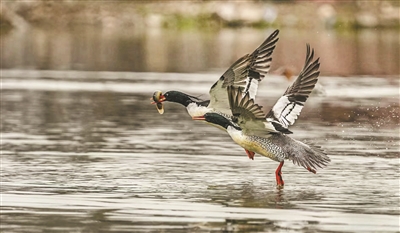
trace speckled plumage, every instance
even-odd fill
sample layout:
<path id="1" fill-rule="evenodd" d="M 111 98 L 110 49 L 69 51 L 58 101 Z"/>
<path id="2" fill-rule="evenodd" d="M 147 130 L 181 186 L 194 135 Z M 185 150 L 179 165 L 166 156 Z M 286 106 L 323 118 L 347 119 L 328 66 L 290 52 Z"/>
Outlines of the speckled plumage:
<path id="1" fill-rule="evenodd" d="M 316 169 L 324 166 L 330 161 L 327 155 L 317 148 L 313 147 L 289 137 L 285 134 L 292 133 L 288 130 L 288 126 L 294 123 L 314 87 L 318 80 L 320 63 L 318 58 L 313 61 L 314 57 L 314 51 L 308 44 L 305 64 L 297 79 L 289 87 L 266 116 L 262 110 L 262 107 L 257 104 L 247 94 L 244 96 L 239 93 L 237 88 L 233 87 L 228 87 L 228 96 L 230 105 L 234 118 L 226 120 L 231 122 L 232 125 L 227 127 L 228 132 L 236 143 L 247 149 L 270 158 L 276 161 L 281 162 L 287 159 L 291 160 L 295 163 L 308 169 Z M 214 117 L 219 118 L 217 115 L 211 118 L 212 122 Z"/>
<path id="2" fill-rule="evenodd" d="M 326 166 L 330 160 L 328 156 L 321 150 L 316 147 L 311 146 L 287 136 L 287 134 L 293 133 L 287 128 L 294 123 L 301 111 L 305 103 L 318 80 L 320 63 L 318 58 L 313 61 L 314 51 L 307 44 L 307 50 L 306 61 L 303 69 L 293 84 L 286 90 L 284 94 L 277 102 L 267 115 L 265 115 L 260 105 L 256 104 L 249 94 L 242 95 L 239 88 L 232 86 L 227 87 L 229 104 L 232 113 L 232 117 L 227 117 L 220 114 L 210 112 L 204 115 L 204 120 L 211 123 L 219 125 L 225 128 L 233 140 L 247 151 L 252 151 L 269 158 L 280 163 L 275 173 L 278 186 L 284 186 L 281 170 L 285 159 L 290 160 L 295 164 L 302 166 L 311 172 L 316 173 L 316 169 Z"/>
<path id="3" fill-rule="evenodd" d="M 293 161 L 293 163 L 303 167 L 307 169 L 311 168 L 315 169 L 325 167 L 330 160 L 326 154 L 318 148 L 310 146 L 281 133 L 267 133 L 264 137 L 252 135 L 247 135 L 239 128 L 228 126 L 227 131 L 234 141 L 245 149 L 252 151 L 267 157 L 275 161 L 280 162 L 286 159 Z"/>

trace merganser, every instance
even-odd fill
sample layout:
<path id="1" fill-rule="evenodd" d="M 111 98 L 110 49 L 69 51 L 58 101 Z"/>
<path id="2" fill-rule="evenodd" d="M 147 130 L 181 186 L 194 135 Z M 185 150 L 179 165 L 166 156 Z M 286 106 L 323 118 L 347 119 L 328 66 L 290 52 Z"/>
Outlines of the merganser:
<path id="1" fill-rule="evenodd" d="M 262 110 L 262 107 L 254 103 L 254 100 L 250 98 L 249 94 L 244 95 L 235 87 L 229 85 L 228 89 L 229 103 L 233 114 L 230 118 L 214 112 L 210 112 L 200 117 L 194 117 L 193 120 L 202 120 L 216 124 L 226 129 L 228 133 L 235 142 L 247 150 L 252 151 L 267 157 L 280 163 L 275 173 L 278 187 L 283 187 L 284 183 L 281 170 L 285 159 L 292 160 L 294 164 L 302 166 L 311 172 L 316 173 L 316 167 L 321 168 L 327 165 L 330 159 L 323 151 L 316 147 L 305 144 L 290 137 L 285 134 L 288 126 L 293 124 L 318 80 L 320 63 L 319 58 L 312 62 L 314 54 L 314 49 L 310 54 L 310 48 L 307 44 L 307 56 L 305 66 L 295 81 L 278 100 L 269 113 L 265 115 Z"/>
<path id="2" fill-rule="evenodd" d="M 179 91 L 169 91 L 164 94 L 160 91 L 156 91 L 153 95 L 153 104 L 157 104 L 157 108 L 160 114 L 165 113 L 161 103 L 167 101 L 181 104 L 186 107 L 187 111 L 191 117 L 202 116 L 209 112 L 217 112 L 226 116 L 226 117 L 230 117 L 231 113 L 228 100 L 227 91 L 227 86 L 232 86 L 238 89 L 241 94 L 250 96 L 250 98 L 254 99 L 256 95 L 259 83 L 269 71 L 272 58 L 272 54 L 276 46 L 278 39 L 279 30 L 275 30 L 253 53 L 247 54 L 236 61 L 230 67 L 212 86 L 209 92 L 210 96 L 210 100 L 202 100 L 197 97 L 183 93 Z M 254 159 L 254 152 L 246 150 L 247 155 L 250 159 Z M 217 124 L 211 124 L 219 128 L 221 127 Z"/>

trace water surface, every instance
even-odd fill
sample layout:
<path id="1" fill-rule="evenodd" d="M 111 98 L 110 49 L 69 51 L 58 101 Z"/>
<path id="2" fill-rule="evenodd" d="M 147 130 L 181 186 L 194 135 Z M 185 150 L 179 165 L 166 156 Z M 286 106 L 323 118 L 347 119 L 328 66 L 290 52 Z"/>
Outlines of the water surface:
<path id="1" fill-rule="evenodd" d="M 155 90 L 180 90 L 206 98 L 208 89 L 220 74 L 197 74 L 8 70 L 2 70 L 2 98 L 1 217 L 1 232 L 99 232 L 103 231 L 126 232 L 185 232 L 189 231 L 212 232 L 399 232 L 399 111 L 399 78 L 355 77 L 321 77 L 321 83 L 326 91 L 326 96 L 311 96 L 296 124 L 292 129 L 294 138 L 321 146 L 326 150 L 332 161 L 328 167 L 313 174 L 287 161 L 283 167 L 284 189 L 276 189 L 274 172 L 278 164 L 257 154 L 254 161 L 248 159 L 243 149 L 232 142 L 228 135 L 213 127 L 191 120 L 179 104 L 165 103 L 165 115 L 159 115 L 149 99 Z M 282 77 L 270 75 L 261 83 L 257 101 L 268 110 L 287 87 L 288 81 Z"/>

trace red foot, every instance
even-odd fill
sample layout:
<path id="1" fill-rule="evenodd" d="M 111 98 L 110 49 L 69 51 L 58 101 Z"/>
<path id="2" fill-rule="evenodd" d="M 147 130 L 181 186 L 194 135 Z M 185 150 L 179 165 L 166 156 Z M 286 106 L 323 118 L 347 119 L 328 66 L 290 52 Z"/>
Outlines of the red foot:
<path id="1" fill-rule="evenodd" d="M 276 170 L 275 175 L 276 173 L 276 179 L 278 188 L 279 187 L 283 187 L 284 185 L 284 181 L 283 181 L 281 169 L 284 164 L 284 161 L 282 161 Z"/>
<path id="2" fill-rule="evenodd" d="M 249 151 L 246 149 L 245 149 L 247 156 L 248 154 L 249 159 L 255 160 L 254 159 L 255 152 Z"/>
<path id="3" fill-rule="evenodd" d="M 316 170 L 313 169 L 309 167 L 307 167 L 307 170 L 315 174 L 316 174 Z"/>

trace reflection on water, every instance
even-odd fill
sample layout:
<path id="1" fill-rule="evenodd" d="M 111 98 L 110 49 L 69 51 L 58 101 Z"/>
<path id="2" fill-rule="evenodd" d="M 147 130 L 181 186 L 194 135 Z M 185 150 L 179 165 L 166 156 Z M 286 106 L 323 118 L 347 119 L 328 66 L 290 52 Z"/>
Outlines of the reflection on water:
<path id="1" fill-rule="evenodd" d="M 19 31 L 15 30 L 1 35 L 1 69 L 35 69 L 70 70 L 157 72 L 205 72 L 216 69 L 223 71 L 238 58 L 252 51 L 271 33 L 273 29 L 263 30 L 245 29 L 235 30 L 227 29 L 216 31 L 200 31 L 192 30 L 186 31 L 156 30 L 137 31 L 127 29 L 123 31 L 90 27 L 52 29 L 46 28 L 35 28 L 25 31 Z M 324 75 L 399 75 L 399 36 L 397 30 L 364 30 L 353 32 L 341 32 L 320 30 L 304 31 L 286 28 L 281 30 L 279 42 L 274 54 L 273 70 L 283 66 L 299 71 L 303 64 L 305 53 L 305 44 L 310 43 L 315 49 L 322 62 L 321 70 Z"/>
<path id="2" fill-rule="evenodd" d="M 149 99 L 154 90 L 185 90 L 196 95 L 204 94 L 219 75 L 195 75 L 185 74 L 69 72 L 2 70 L 2 171 L 1 175 L 2 193 L 1 232 L 79 231 L 154 232 L 164 231 L 181 232 L 193 231 L 294 232 L 398 232 L 399 226 L 399 114 L 398 91 L 399 79 L 321 77 L 327 96 L 310 98 L 299 120 L 293 128 L 295 138 L 322 146 L 329 154 L 332 160 L 328 167 L 315 175 L 288 162 L 283 169 L 286 185 L 284 189 L 276 190 L 274 174 L 277 164 L 270 160 L 256 155 L 254 162 L 222 131 L 191 120 L 181 106 L 170 103 L 165 104 L 165 115 L 159 115 Z M 268 76 L 260 87 L 258 100 L 262 106 L 271 106 L 287 86 L 287 81 L 279 76 Z"/>

